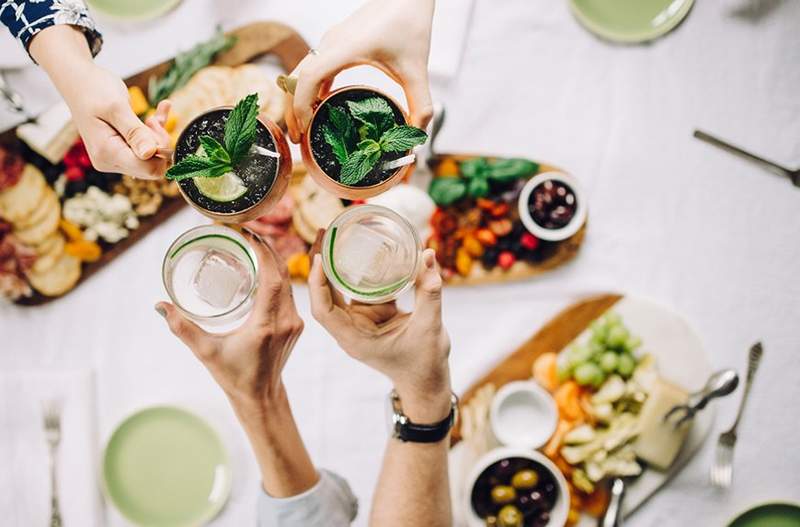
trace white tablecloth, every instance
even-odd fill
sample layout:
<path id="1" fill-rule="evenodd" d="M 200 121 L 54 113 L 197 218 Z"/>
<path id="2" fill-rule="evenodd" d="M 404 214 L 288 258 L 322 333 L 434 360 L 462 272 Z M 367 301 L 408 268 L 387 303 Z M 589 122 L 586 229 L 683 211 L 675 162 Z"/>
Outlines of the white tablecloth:
<path id="1" fill-rule="evenodd" d="M 728 493 L 714 492 L 706 483 L 713 454 L 711 441 L 684 471 L 631 519 L 630 526 L 719 525 L 748 504 L 775 499 L 800 499 L 800 468 L 797 455 L 800 353 L 800 191 L 783 180 L 690 138 L 693 127 L 707 128 L 790 166 L 800 166 L 800 3 L 793 0 L 755 2 L 761 9 L 738 10 L 751 0 L 700 1 L 677 31 L 650 45 L 625 47 L 606 44 L 584 31 L 571 16 L 565 1 L 477 0 L 461 66 L 455 78 L 435 82 L 434 95 L 447 104 L 448 116 L 438 146 L 442 150 L 524 155 L 564 167 L 583 181 L 591 201 L 588 238 L 577 261 L 529 283 L 446 291 L 444 310 L 453 339 L 452 370 L 457 391 L 524 340 L 560 308 L 585 295 L 610 289 L 644 295 L 683 312 L 701 335 L 714 365 L 744 368 L 747 346 L 761 338 L 767 350 L 738 439 L 735 483 Z M 252 525 L 258 477 L 250 452 L 221 393 L 188 350 L 173 338 L 151 306 L 164 296 L 159 275 L 162 252 L 179 232 L 203 220 L 188 209 L 154 232 L 106 269 L 63 299 L 39 308 L 0 307 L 0 366 L 4 369 L 56 369 L 91 366 L 96 369 L 100 441 L 126 413 L 150 403 L 175 402 L 197 409 L 224 427 L 235 459 L 236 481 L 230 502 L 214 525 Z M 358 524 L 364 526 L 385 440 L 382 399 L 389 386 L 380 376 L 346 357 L 311 318 L 304 288 L 295 294 L 307 327 L 286 369 L 287 384 L 299 425 L 316 462 L 346 475 L 363 504 Z M 248 18 L 273 17 L 295 25 L 313 44 L 327 26 L 348 12 L 336 2 L 284 2 L 187 0 L 182 7 L 154 25 L 129 28 L 105 22 L 106 46 L 99 61 L 125 74 L 162 59 L 201 37 L 193 11 L 210 12 L 228 28 Z M 732 421 L 737 396 L 719 405 L 718 429 Z M 27 94 L 32 101 L 45 96 L 49 89 L 44 84 Z M 0 470 L 0 493 L 13 489 Z"/>

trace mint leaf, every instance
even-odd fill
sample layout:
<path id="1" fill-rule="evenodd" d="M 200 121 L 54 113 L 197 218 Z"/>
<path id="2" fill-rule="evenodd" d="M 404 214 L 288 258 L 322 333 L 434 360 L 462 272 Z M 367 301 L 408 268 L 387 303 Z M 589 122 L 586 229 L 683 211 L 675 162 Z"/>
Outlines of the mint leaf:
<path id="1" fill-rule="evenodd" d="M 380 137 L 377 131 L 377 128 L 371 124 L 365 122 L 358 130 L 358 135 L 360 140 L 372 139 L 373 140 L 378 141 Z"/>
<path id="2" fill-rule="evenodd" d="M 382 136 L 380 140 L 381 149 L 386 152 L 404 152 L 409 150 L 414 147 L 423 143 L 427 140 L 427 134 L 422 130 L 415 127 L 407 126 L 403 125 L 392 128 L 385 132 Z"/>
<path id="3" fill-rule="evenodd" d="M 230 158 L 231 164 L 235 166 L 249 151 L 256 139 L 259 108 L 258 95 L 254 93 L 247 96 L 239 102 L 229 115 L 225 127 L 224 144 Z"/>
<path id="4" fill-rule="evenodd" d="M 322 127 L 323 136 L 326 143 L 330 146 L 335 157 L 336 157 L 340 164 L 344 164 L 348 158 L 348 150 L 342 137 L 336 133 L 325 123 Z"/>
<path id="5" fill-rule="evenodd" d="M 534 175 L 539 171 L 539 164 L 526 159 L 516 158 L 510 158 L 508 159 L 500 159 L 493 162 L 489 163 L 488 178 L 502 182 L 509 182 L 521 178 Z"/>
<path id="6" fill-rule="evenodd" d="M 219 177 L 232 170 L 230 163 L 222 162 L 205 157 L 194 155 L 190 155 L 171 167 L 166 174 L 167 179 L 178 181 L 189 178 L 198 177 Z"/>
<path id="7" fill-rule="evenodd" d="M 346 101 L 350 112 L 355 119 L 365 124 L 373 126 L 377 132 L 378 137 L 393 126 L 395 123 L 394 113 L 391 107 L 387 101 L 380 97 L 373 97 L 359 101 Z"/>
<path id="8" fill-rule="evenodd" d="M 340 183 L 352 186 L 363 180 L 366 175 L 374 168 L 380 157 L 380 151 L 371 153 L 366 153 L 360 150 L 355 152 L 348 158 L 347 162 L 342 165 L 340 175 Z"/>
<path id="9" fill-rule="evenodd" d="M 328 110 L 330 120 L 334 130 L 340 137 L 348 151 L 354 150 L 358 139 L 356 127 L 352 117 L 343 108 L 330 106 Z"/>
<path id="10" fill-rule="evenodd" d="M 466 194 L 467 188 L 463 180 L 457 177 L 441 177 L 434 179 L 429 187 L 428 192 L 435 203 L 440 206 L 448 206 L 463 198 Z"/>
<path id="11" fill-rule="evenodd" d="M 366 139 L 359 142 L 357 146 L 358 146 L 358 150 L 363 152 L 366 154 L 372 154 L 376 152 L 381 152 L 381 147 L 379 143 L 371 139 Z"/>
<path id="12" fill-rule="evenodd" d="M 231 160 L 229 154 L 221 144 L 217 140 L 212 137 L 207 135 L 204 135 L 199 138 L 203 151 L 208 158 L 212 160 L 230 164 Z"/>

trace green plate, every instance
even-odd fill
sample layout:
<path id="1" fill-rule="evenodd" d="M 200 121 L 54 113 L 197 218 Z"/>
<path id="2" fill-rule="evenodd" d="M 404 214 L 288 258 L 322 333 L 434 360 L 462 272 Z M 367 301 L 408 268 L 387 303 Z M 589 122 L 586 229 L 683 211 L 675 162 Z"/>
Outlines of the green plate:
<path id="1" fill-rule="evenodd" d="M 729 527 L 800 527 L 800 506 L 794 504 L 784 503 L 768 503 L 751 508 L 738 516 L 729 525 Z"/>
<path id="2" fill-rule="evenodd" d="M 87 0 L 91 8 L 105 15 L 122 20 L 140 21 L 152 19 L 160 16 L 166 13 L 177 5 L 182 0 Z"/>
<path id="3" fill-rule="evenodd" d="M 570 0 L 570 6 L 577 19 L 591 31 L 603 38 L 619 43 L 634 43 L 648 41 L 662 36 L 677 26 L 689 12 L 695 0 Z"/>
<path id="4" fill-rule="evenodd" d="M 139 526 L 156 527 L 178 527 L 199 525 L 211 519 L 221 510 L 230 492 L 231 480 L 229 462 L 226 450 L 216 433 L 205 421 L 193 414 L 179 408 L 164 406 L 145 408 L 125 419 L 113 433 L 106 446 L 102 470 L 104 487 L 109 499 L 125 518 Z"/>

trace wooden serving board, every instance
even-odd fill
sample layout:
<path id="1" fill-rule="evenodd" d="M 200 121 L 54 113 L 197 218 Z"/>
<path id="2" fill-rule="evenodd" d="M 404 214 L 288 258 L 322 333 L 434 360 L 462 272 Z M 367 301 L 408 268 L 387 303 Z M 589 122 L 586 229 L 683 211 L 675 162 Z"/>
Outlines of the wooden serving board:
<path id="1" fill-rule="evenodd" d="M 243 26 L 226 34 L 237 37 L 236 43 L 228 50 L 219 54 L 213 64 L 217 65 L 236 66 L 252 61 L 265 55 L 272 54 L 276 56 L 286 71 L 292 71 L 309 51 L 309 46 L 295 30 L 279 22 L 262 21 Z M 140 218 L 140 226 L 130 232 L 129 236 L 117 243 L 104 246 L 101 258 L 96 262 L 84 264 L 81 277 L 76 287 L 108 264 L 160 224 L 169 219 L 187 204 L 181 196 L 173 198 L 164 197 L 164 202 L 154 215 Z M 154 76 L 162 76 L 169 68 L 172 61 L 168 60 L 132 76 L 125 80 L 127 86 L 138 86 L 146 93 L 149 79 Z M 48 297 L 35 292 L 33 296 L 19 299 L 16 304 L 27 306 L 39 305 L 60 297 Z M 16 136 L 16 128 L 0 134 L 0 144 L 11 146 L 19 145 L 19 140 Z"/>
<path id="2" fill-rule="evenodd" d="M 588 220 L 582 226 L 573 236 L 557 243 L 557 247 L 553 254 L 539 263 L 517 262 L 508 270 L 504 270 L 498 267 L 488 271 L 479 264 L 474 265 L 469 275 L 463 276 L 456 274 L 446 279 L 445 286 L 473 286 L 526 280 L 560 267 L 573 259 L 577 254 L 584 241 Z M 449 160 L 459 162 L 478 157 L 484 157 L 491 160 L 496 158 L 491 156 L 472 154 L 448 154 L 436 154 L 428 161 L 428 165 L 435 175 L 439 164 Z M 560 168 L 544 163 L 539 163 L 540 167 L 538 173 L 551 172 L 565 172 Z"/>
<path id="3" fill-rule="evenodd" d="M 485 375 L 473 383 L 463 394 L 460 400 L 461 405 L 467 403 L 479 388 L 490 382 L 498 388 L 511 381 L 531 379 L 533 363 L 538 356 L 547 352 L 559 352 L 570 345 L 575 338 L 584 338 L 590 323 L 610 309 L 620 314 L 632 333 L 640 336 L 643 341 L 642 351 L 654 356 L 660 376 L 692 391 L 700 389 L 713 370 L 698 336 L 681 316 L 647 300 L 614 294 L 606 294 L 579 301 L 559 313 L 516 350 L 503 359 Z M 714 410 L 712 406 L 697 415 L 684 445 L 673 465 L 665 472 L 648 469 L 628 484 L 623 505 L 623 516 L 631 514 L 684 467 L 703 444 L 714 422 Z M 453 430 L 451 442 L 451 489 L 454 507 L 458 508 L 462 502 L 458 498 L 463 492 L 464 478 L 479 455 L 461 441 L 459 422 Z M 456 526 L 464 525 L 464 511 L 455 510 Z M 585 516 L 578 525 L 582 527 L 593 525 L 597 522 Z"/>

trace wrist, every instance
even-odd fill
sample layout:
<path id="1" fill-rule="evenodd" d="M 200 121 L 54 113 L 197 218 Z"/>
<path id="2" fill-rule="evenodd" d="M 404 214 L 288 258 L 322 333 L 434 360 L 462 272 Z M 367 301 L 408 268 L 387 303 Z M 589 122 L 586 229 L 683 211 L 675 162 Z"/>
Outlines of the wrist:
<path id="1" fill-rule="evenodd" d="M 412 422 L 419 424 L 431 424 L 441 421 L 449 415 L 451 408 L 451 398 L 452 392 L 449 379 L 449 373 L 438 383 L 425 383 L 420 385 L 400 383 L 395 383 L 395 389 L 399 397 L 403 412 Z"/>

